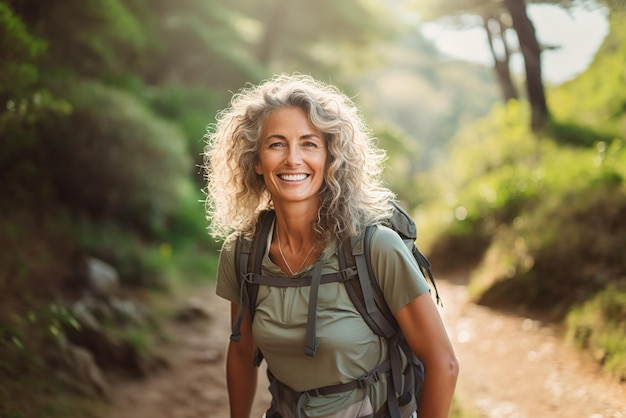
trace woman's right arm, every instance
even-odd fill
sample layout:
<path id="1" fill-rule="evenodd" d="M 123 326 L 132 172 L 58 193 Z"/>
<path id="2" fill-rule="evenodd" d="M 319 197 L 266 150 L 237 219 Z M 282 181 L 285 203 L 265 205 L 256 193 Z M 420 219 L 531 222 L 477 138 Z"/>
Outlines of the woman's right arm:
<path id="1" fill-rule="evenodd" d="M 227 352 L 226 367 L 227 385 L 229 397 L 230 413 L 230 418 L 249 418 L 257 386 L 258 369 L 254 364 L 254 358 L 256 347 L 252 334 L 250 312 L 246 312 L 241 327 L 241 337 L 239 341 L 230 341 Z M 238 308 L 237 304 L 231 302 L 231 321 L 234 321 Z"/>

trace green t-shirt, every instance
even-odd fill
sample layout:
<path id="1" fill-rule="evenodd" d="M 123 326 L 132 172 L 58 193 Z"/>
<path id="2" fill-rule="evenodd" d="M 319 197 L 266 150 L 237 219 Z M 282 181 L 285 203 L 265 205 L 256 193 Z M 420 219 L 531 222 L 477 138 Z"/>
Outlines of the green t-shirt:
<path id="1" fill-rule="evenodd" d="M 281 287 L 260 285 L 252 330 L 255 341 L 266 359 L 268 368 L 276 378 L 296 391 L 300 392 L 354 380 L 368 373 L 388 358 L 385 340 L 373 333 L 352 303 L 342 282 L 320 284 L 318 297 L 316 333 L 319 345 L 316 355 L 312 357 L 305 354 L 304 349 L 310 287 Z M 375 276 L 379 283 L 388 304 L 394 314 L 408 303 L 430 289 L 412 255 L 397 234 L 386 227 L 379 226 L 374 229 L 371 242 L 371 258 Z M 324 416 L 339 411 L 368 397 L 374 411 L 378 410 L 386 400 L 386 384 L 385 379 L 367 388 L 326 396 L 310 396 L 304 410 L 307 417 Z M 218 295 L 236 304 L 240 304 L 240 286 L 235 276 L 234 257 L 234 245 L 225 244 L 221 252 L 218 270 L 216 291 Z M 321 255 L 324 264 L 323 274 L 339 271 L 336 247 L 334 242 Z M 286 276 L 266 253 L 262 263 L 262 274 L 272 276 Z M 311 266 L 300 275 L 310 274 Z"/>

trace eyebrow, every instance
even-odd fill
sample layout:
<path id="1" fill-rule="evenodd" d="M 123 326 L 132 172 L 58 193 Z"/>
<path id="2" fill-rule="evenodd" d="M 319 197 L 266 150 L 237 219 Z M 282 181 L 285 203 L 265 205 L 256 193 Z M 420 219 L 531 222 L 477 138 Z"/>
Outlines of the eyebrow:
<path id="1" fill-rule="evenodd" d="M 322 140 L 325 139 L 321 136 L 315 133 L 309 133 L 311 134 L 306 134 L 299 137 L 298 139 L 301 140 L 312 139 L 314 138 Z M 279 134 L 271 134 L 264 138 L 267 140 L 273 138 L 281 139 L 286 140 L 286 136 Z"/>

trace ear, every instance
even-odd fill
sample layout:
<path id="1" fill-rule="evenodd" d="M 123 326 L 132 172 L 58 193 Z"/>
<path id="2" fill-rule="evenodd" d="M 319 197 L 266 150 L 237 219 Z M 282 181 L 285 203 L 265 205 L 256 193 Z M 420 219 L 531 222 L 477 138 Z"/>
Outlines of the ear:
<path id="1" fill-rule="evenodd" d="M 261 165 L 259 161 L 258 160 L 255 164 L 255 170 L 256 174 L 261 175 L 263 175 L 263 171 Z"/>

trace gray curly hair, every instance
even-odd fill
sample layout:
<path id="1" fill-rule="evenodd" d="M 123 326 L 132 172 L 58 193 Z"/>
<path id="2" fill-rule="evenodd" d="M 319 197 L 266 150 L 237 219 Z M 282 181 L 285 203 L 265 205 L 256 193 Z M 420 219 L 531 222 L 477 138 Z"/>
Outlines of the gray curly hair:
<path id="1" fill-rule="evenodd" d="M 206 208 L 211 234 L 218 239 L 228 239 L 232 234 L 249 236 L 253 234 L 259 212 L 272 207 L 271 197 L 262 177 L 254 171 L 258 160 L 262 127 L 267 115 L 279 108 L 299 107 L 307 113 L 311 124 L 324 134 L 328 149 L 328 160 L 320 196 L 321 205 L 314 227 L 326 243 L 335 237 L 342 239 L 359 234 L 365 226 L 379 222 L 390 216 L 391 207 L 389 202 L 394 199 L 393 193 L 382 184 L 381 175 L 385 152 L 377 147 L 375 139 L 352 100 L 333 86 L 324 84 L 309 76 L 280 74 L 258 85 L 245 87 L 233 96 L 229 106 L 217 115 L 216 123 L 209 128 L 204 157 L 204 166 L 207 179 Z"/>

